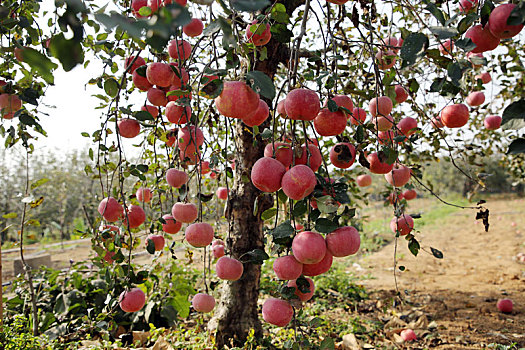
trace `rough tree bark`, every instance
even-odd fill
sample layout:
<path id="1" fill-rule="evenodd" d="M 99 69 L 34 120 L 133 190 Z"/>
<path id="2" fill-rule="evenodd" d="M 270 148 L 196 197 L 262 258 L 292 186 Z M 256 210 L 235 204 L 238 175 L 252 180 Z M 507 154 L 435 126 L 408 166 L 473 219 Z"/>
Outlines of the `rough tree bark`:
<path id="1" fill-rule="evenodd" d="M 232 224 L 231 238 L 226 243 L 234 258 L 238 258 L 247 252 L 257 249 L 264 249 L 264 242 L 263 223 L 259 216 L 263 211 L 271 207 L 272 201 L 269 195 L 260 196 L 261 192 L 249 181 L 251 169 L 254 163 L 263 156 L 265 144 L 259 138 L 254 146 L 253 135 L 242 122 L 237 121 L 233 137 L 238 140 L 237 159 L 233 187 L 228 198 L 227 218 Z M 216 330 L 216 347 L 221 350 L 226 345 L 242 346 L 246 339 L 251 329 L 254 329 L 256 338 L 262 335 L 262 327 L 259 317 L 258 303 L 261 266 L 245 262 L 243 277 L 237 281 L 224 283 L 221 292 L 221 296 L 214 315 L 208 326 L 210 330 Z M 255 65 L 255 70 L 262 71 L 273 79 L 277 71 L 279 63 L 287 64 L 290 57 L 290 52 L 287 45 L 282 44 L 272 38 L 266 46 L 268 59 L 264 61 L 258 61 Z M 282 2 L 285 6 L 289 15 L 299 6 L 304 3 L 304 0 L 287 0 Z M 260 128 L 260 130 L 270 126 L 270 117 Z M 257 215 L 254 216 L 255 200 L 258 196 Z M 271 101 L 266 101 L 271 109 Z"/>

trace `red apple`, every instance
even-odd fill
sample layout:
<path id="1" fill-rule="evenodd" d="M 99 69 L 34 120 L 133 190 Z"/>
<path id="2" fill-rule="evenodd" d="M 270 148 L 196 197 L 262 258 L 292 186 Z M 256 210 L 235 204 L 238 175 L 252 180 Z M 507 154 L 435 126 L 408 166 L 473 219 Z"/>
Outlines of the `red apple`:
<path id="1" fill-rule="evenodd" d="M 499 299 L 497 303 L 497 307 L 500 312 L 507 313 L 511 313 L 513 309 L 513 303 L 511 299 Z"/>
<path id="2" fill-rule="evenodd" d="M 141 310 L 145 304 L 146 299 L 143 291 L 139 288 L 133 288 L 128 291 L 122 292 L 119 297 L 119 304 L 121 308 L 124 312 L 136 312 Z"/>
<path id="3" fill-rule="evenodd" d="M 194 309 L 198 312 L 208 313 L 212 311 L 214 308 L 216 303 L 214 297 L 208 294 L 202 293 L 197 293 L 192 299 L 192 305 Z"/>
<path id="4" fill-rule="evenodd" d="M 372 121 L 376 130 L 381 131 L 385 131 L 389 130 L 393 127 L 394 123 L 394 121 L 393 117 L 389 115 L 385 116 L 379 116 L 379 115 L 372 118 Z"/>
<path id="5" fill-rule="evenodd" d="M 319 262 L 325 257 L 326 251 L 326 243 L 324 238 L 321 234 L 314 232 L 308 231 L 304 231 L 297 234 L 294 238 L 292 244 L 292 249 L 294 257 L 300 262 L 304 264 L 314 264 Z"/>
<path id="6" fill-rule="evenodd" d="M 416 198 L 417 197 L 417 193 L 416 191 L 412 189 L 408 189 L 402 193 L 403 197 L 407 200 L 412 200 Z"/>
<path id="7" fill-rule="evenodd" d="M 465 38 L 470 38 L 477 46 L 470 52 L 476 53 L 480 53 L 493 50 L 499 45 L 500 39 L 496 37 L 492 34 L 488 28 L 488 26 L 484 27 L 480 24 L 479 24 L 470 28 L 465 34 Z"/>
<path id="8" fill-rule="evenodd" d="M 243 264 L 236 259 L 225 256 L 219 258 L 216 264 L 216 273 L 219 278 L 225 280 L 235 281 L 240 279 L 243 273 Z"/>
<path id="9" fill-rule="evenodd" d="M 159 110 L 157 107 L 150 105 L 145 105 L 141 107 L 142 112 L 143 111 L 146 111 L 151 114 L 151 115 L 153 118 L 157 118 L 159 114 Z"/>
<path id="10" fill-rule="evenodd" d="M 523 24 L 515 25 L 508 25 L 507 22 L 510 15 L 516 6 L 516 4 L 508 3 L 510 4 L 502 4 L 493 9 L 489 17 L 488 24 L 488 28 L 493 35 L 497 38 L 502 39 L 506 39 L 511 38 L 515 36 L 522 30 L 524 26 Z"/>
<path id="11" fill-rule="evenodd" d="M 165 240 L 163 236 L 161 235 L 151 234 L 147 236 L 146 243 L 147 245 L 149 240 L 153 241 L 155 247 L 155 251 L 160 251 L 164 248 L 165 242 Z"/>
<path id="12" fill-rule="evenodd" d="M 323 160 L 322 156 L 320 152 L 319 147 L 313 144 L 309 143 L 308 148 L 310 154 L 309 157 L 309 164 L 311 169 L 316 172 L 322 164 Z M 303 144 L 300 149 L 295 148 L 295 165 L 306 165 L 308 161 L 308 153 L 304 144 Z"/>
<path id="13" fill-rule="evenodd" d="M 330 160 L 333 165 L 338 168 L 342 169 L 346 169 L 350 167 L 354 163 L 356 154 L 355 148 L 351 143 L 338 143 L 331 148 L 330 153 Z"/>
<path id="14" fill-rule="evenodd" d="M 467 106 L 463 104 L 455 104 L 444 107 L 441 113 L 440 118 L 443 125 L 452 128 L 458 128 L 464 126 L 468 122 L 469 116 L 469 111 Z"/>
<path id="15" fill-rule="evenodd" d="M 283 280 L 291 280 L 299 278 L 302 273 L 303 269 L 303 264 L 297 261 L 293 255 L 288 255 L 286 256 L 278 257 L 273 264 L 273 269 L 278 279 Z"/>
<path id="16" fill-rule="evenodd" d="M 328 251 L 335 257 L 343 257 L 355 254 L 358 250 L 360 246 L 360 236 L 358 230 L 351 226 L 344 226 L 346 227 L 341 227 L 330 233 L 326 237 L 326 243 Z"/>
<path id="17" fill-rule="evenodd" d="M 385 178 L 389 184 L 390 183 L 393 186 L 397 187 L 401 187 L 408 183 L 410 179 L 411 175 L 411 170 L 407 167 L 399 164 L 395 164 L 394 167 L 389 173 L 385 174 Z"/>
<path id="18" fill-rule="evenodd" d="M 128 72 L 132 73 L 138 68 L 141 66 L 146 65 L 146 64 L 145 60 L 141 57 L 139 56 L 132 65 L 131 64 L 135 58 L 137 56 L 131 56 L 126 59 L 124 68 L 127 69 L 130 65 L 132 66 L 129 68 Z"/>
<path id="19" fill-rule="evenodd" d="M 226 117 L 243 119 L 256 112 L 259 107 L 260 100 L 258 94 L 244 82 L 240 81 L 225 81 L 223 85 L 223 89 L 220 95 L 215 100 L 215 104 L 219 112 Z"/>
<path id="20" fill-rule="evenodd" d="M 155 106 L 161 106 L 163 107 L 167 105 L 168 101 L 166 94 L 163 90 L 157 88 L 151 87 L 147 92 L 147 98 L 150 103 Z"/>
<path id="21" fill-rule="evenodd" d="M 322 136 L 335 136 L 340 134 L 344 132 L 346 125 L 347 119 L 345 115 L 342 111 L 331 112 L 326 108 L 322 108 L 314 120 L 314 127 L 318 134 Z"/>
<path id="22" fill-rule="evenodd" d="M 367 161 L 369 162 L 370 166 L 369 171 L 375 174 L 385 174 L 391 171 L 392 170 L 394 165 L 392 164 L 385 163 L 380 160 L 377 152 L 373 152 L 366 156 Z"/>
<path id="23" fill-rule="evenodd" d="M 292 280 L 287 283 L 287 286 L 295 288 L 295 293 L 294 293 L 302 302 L 306 302 L 312 298 L 315 291 L 315 286 L 313 280 L 307 277 L 305 278 L 309 285 L 307 288 L 308 288 L 308 292 L 304 293 L 300 291 L 299 287 L 297 285 L 297 280 Z"/>
<path id="24" fill-rule="evenodd" d="M 188 175 L 184 172 L 173 168 L 167 170 L 166 175 L 166 179 L 169 185 L 176 188 L 179 188 L 186 183 L 187 183 L 188 179 Z"/>
<path id="25" fill-rule="evenodd" d="M 357 176 L 356 181 L 357 185 L 360 187 L 366 187 L 371 185 L 372 183 L 372 178 L 371 176 L 367 174 L 365 174 Z"/>
<path id="26" fill-rule="evenodd" d="M 228 197 L 228 189 L 225 187 L 219 187 L 216 192 L 217 197 L 222 200 L 226 200 Z"/>
<path id="27" fill-rule="evenodd" d="M 433 117 L 431 120 L 431 125 L 435 128 L 443 128 L 444 126 L 443 122 L 442 121 L 440 116 L 436 116 L 438 117 Z"/>
<path id="28" fill-rule="evenodd" d="M 198 209 L 194 204 L 190 203 L 184 203 L 178 202 L 173 205 L 172 210 L 172 215 L 175 220 L 179 222 L 186 223 L 190 223 L 196 220 L 198 216 Z"/>
<path id="29" fill-rule="evenodd" d="M 413 118 L 409 117 L 404 117 L 406 118 L 401 119 L 399 123 L 397 125 L 398 130 L 405 136 L 407 137 L 413 134 L 417 131 L 417 120 Z"/>
<path id="30" fill-rule="evenodd" d="M 154 86 L 149 82 L 147 78 L 140 75 L 139 75 L 137 70 L 135 70 L 132 74 L 132 80 L 134 84 L 139 90 L 143 91 L 147 91 Z"/>
<path id="31" fill-rule="evenodd" d="M 188 226 L 185 231 L 185 238 L 188 243 L 194 247 L 201 248 L 199 247 L 204 247 L 212 243 L 214 236 L 214 229 L 210 224 L 201 222 L 202 223 L 194 223 Z"/>
<path id="32" fill-rule="evenodd" d="M 327 272 L 331 268 L 333 261 L 333 256 L 328 249 L 327 249 L 323 258 L 320 262 L 312 264 L 303 264 L 302 273 L 306 276 L 317 276 Z"/>
<path id="33" fill-rule="evenodd" d="M 203 21 L 197 18 L 192 18 L 191 22 L 183 26 L 183 33 L 190 37 L 196 37 L 202 34 L 204 27 Z"/>
<path id="34" fill-rule="evenodd" d="M 367 117 L 366 112 L 364 109 L 356 107 L 356 108 L 353 109 L 352 114 L 350 118 L 351 124 L 355 125 L 359 125 L 364 123 L 365 122 Z"/>
<path id="35" fill-rule="evenodd" d="M 381 96 L 375 98 L 370 101 L 369 106 L 369 110 L 372 116 L 374 117 L 378 115 L 383 116 L 389 116 L 393 108 L 393 104 L 391 99 L 389 97 L 385 96 Z"/>
<path id="36" fill-rule="evenodd" d="M 294 312 L 292 307 L 290 303 L 284 300 L 279 299 L 275 298 L 269 298 L 263 303 L 262 309 L 263 319 L 267 322 L 274 325 L 281 327 L 285 326 L 292 320 Z"/>
<path id="37" fill-rule="evenodd" d="M 213 246 L 212 244 L 212 252 L 213 254 L 215 259 L 218 259 L 225 255 L 225 246 L 223 245 L 217 245 Z"/>
<path id="38" fill-rule="evenodd" d="M 502 117 L 494 115 L 493 115 L 486 117 L 484 120 L 484 125 L 486 129 L 491 130 L 495 130 L 500 128 L 502 120 Z"/>
<path id="39" fill-rule="evenodd" d="M 403 214 L 401 217 L 395 217 L 391 220 L 390 225 L 392 232 L 396 233 L 396 231 L 399 231 L 400 235 L 402 236 L 406 235 L 410 233 L 414 227 L 414 222 L 411 216 Z"/>
<path id="40" fill-rule="evenodd" d="M 466 101 L 469 105 L 473 107 L 482 105 L 485 101 L 485 96 L 483 92 L 481 91 L 473 91 L 467 96 Z"/>
<path id="41" fill-rule="evenodd" d="M 5 119 L 12 119 L 15 113 L 22 108 L 22 103 L 20 99 L 17 95 L 11 94 L 0 94 L 0 115 Z"/>
<path id="42" fill-rule="evenodd" d="M 282 178 L 281 186 L 284 192 L 289 198 L 296 200 L 301 200 L 306 197 L 312 193 L 317 183 L 317 179 L 313 170 L 309 167 L 305 165 L 296 165 L 286 172 Z"/>
<path id="43" fill-rule="evenodd" d="M 264 192 L 275 192 L 281 188 L 281 181 L 286 171 L 286 170 L 283 164 L 277 160 L 269 157 L 263 157 L 256 161 L 252 168 L 251 173 L 251 180 L 254 186 L 260 190 Z"/>
<path id="44" fill-rule="evenodd" d="M 399 84 L 395 86 L 395 92 L 396 96 L 395 99 L 397 103 L 401 103 L 406 101 L 407 100 L 409 95 L 405 88 L 404 88 Z"/>
<path id="45" fill-rule="evenodd" d="M 246 125 L 251 127 L 260 125 L 268 118 L 269 114 L 269 108 L 265 101 L 261 100 L 259 100 L 259 105 L 255 112 L 255 113 L 250 114 L 242 120 Z"/>
<path id="46" fill-rule="evenodd" d="M 110 222 L 114 222 L 118 220 L 123 216 L 124 210 L 122 206 L 114 197 L 108 197 L 103 199 L 100 203 L 98 207 L 98 212 L 103 216 L 106 221 Z"/>
<path id="47" fill-rule="evenodd" d="M 320 108 L 320 103 L 319 98 L 316 92 L 303 88 L 299 88 L 291 91 L 286 97 L 284 105 L 288 118 L 295 120 L 314 120 L 319 112 Z"/>
<path id="48" fill-rule="evenodd" d="M 152 85 L 156 85 L 162 87 L 166 87 L 170 86 L 173 79 L 174 73 L 169 64 L 158 62 L 153 63 L 149 64 L 146 70 L 146 77 Z"/>
<path id="49" fill-rule="evenodd" d="M 488 83 L 492 80 L 491 77 L 490 73 L 486 72 L 484 72 L 475 76 L 475 79 L 478 80 L 478 79 L 482 81 L 483 84 L 487 84 Z"/>
<path id="50" fill-rule="evenodd" d="M 184 61 L 186 60 L 191 56 L 192 48 L 191 44 L 185 40 L 174 39 L 169 42 L 168 48 L 168 52 L 169 54 L 172 59 L 181 59 L 179 60 Z"/>
<path id="51" fill-rule="evenodd" d="M 120 120 L 117 123 L 120 135 L 125 138 L 133 138 L 137 136 L 140 132 L 141 128 L 139 123 L 137 120 L 129 118 L 125 118 Z"/>
<path id="52" fill-rule="evenodd" d="M 402 331 L 401 331 L 400 335 L 401 337 L 405 342 L 417 340 L 417 337 L 415 333 L 412 329 L 406 329 Z"/>
<path id="53" fill-rule="evenodd" d="M 248 42 L 252 43 L 256 46 L 264 46 L 270 41 L 271 37 L 271 29 L 269 23 L 259 23 L 255 19 L 251 24 L 247 26 L 246 31 L 246 38 Z"/>
<path id="54" fill-rule="evenodd" d="M 289 167 L 291 165 L 293 156 L 293 152 L 291 148 L 290 144 L 282 142 L 273 142 L 275 143 L 270 143 L 265 147 L 264 154 L 265 157 L 274 157 L 274 149 L 275 151 L 275 159 L 282 163 L 285 167 Z"/>
<path id="55" fill-rule="evenodd" d="M 460 11 L 465 12 L 465 13 L 472 12 L 478 4 L 478 0 L 460 0 Z"/>
<path id="56" fill-rule="evenodd" d="M 127 216 L 127 220 L 125 216 L 123 218 L 123 224 L 124 226 L 128 226 L 128 219 L 129 221 L 129 228 L 136 228 L 143 224 L 145 222 L 146 216 L 145 212 L 144 211 L 141 206 L 135 205 L 131 205 L 126 209 L 128 209 Z"/>
<path id="57" fill-rule="evenodd" d="M 136 192 L 136 197 L 139 202 L 143 202 L 147 203 L 151 201 L 152 197 L 153 197 L 151 189 L 140 187 L 142 188 L 138 188 Z"/>
<path id="58" fill-rule="evenodd" d="M 439 51 L 440 51 L 442 55 L 452 55 L 452 52 L 454 48 L 454 42 L 450 39 L 448 39 L 439 45 Z"/>
<path id="59" fill-rule="evenodd" d="M 338 107 L 342 107 L 349 111 L 343 111 L 345 115 L 348 119 L 349 118 L 351 113 L 352 113 L 354 107 L 351 98 L 345 95 L 335 95 L 335 96 L 331 98 L 337 105 Z M 329 100 L 325 101 L 324 107 L 327 107 L 328 101 Z"/>
<path id="60" fill-rule="evenodd" d="M 396 55 L 394 51 L 390 50 L 385 51 L 381 50 L 375 56 L 378 66 L 379 69 L 384 70 L 392 68 L 395 65 L 396 61 Z"/>
<path id="61" fill-rule="evenodd" d="M 139 10 L 143 7 L 147 6 L 147 0 L 132 0 L 131 3 L 132 11 L 134 15 L 138 18 L 143 18 L 146 16 L 142 16 L 139 14 Z"/>
<path id="62" fill-rule="evenodd" d="M 167 223 L 163 224 L 162 225 L 162 230 L 167 233 L 172 234 L 179 232 L 182 226 L 182 222 L 176 221 L 173 217 L 172 215 L 168 214 L 162 216 L 163 220 Z"/>
<path id="63" fill-rule="evenodd" d="M 165 111 L 167 120 L 172 123 L 180 125 L 182 124 L 186 124 L 191 117 L 191 106 L 183 106 L 176 104 L 176 102 L 171 101 L 167 103 Z"/>

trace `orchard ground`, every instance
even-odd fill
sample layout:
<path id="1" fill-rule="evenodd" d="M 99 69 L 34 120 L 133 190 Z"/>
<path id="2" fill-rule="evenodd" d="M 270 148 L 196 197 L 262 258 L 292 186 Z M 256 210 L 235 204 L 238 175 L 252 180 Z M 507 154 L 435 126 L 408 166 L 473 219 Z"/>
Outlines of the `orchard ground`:
<path id="1" fill-rule="evenodd" d="M 417 199 L 410 202 L 408 213 L 421 213 L 421 219 L 416 219 L 417 236 L 421 243 L 422 249 L 416 258 L 410 253 L 403 238 L 398 239 L 397 256 L 397 265 L 406 267 L 404 271 L 397 270 L 398 289 L 402 296 L 397 296 L 393 272 L 394 241 L 388 227 L 391 209 L 377 202 L 372 204 L 362 212 L 370 217 L 365 227 L 367 235 L 363 240 L 361 255 L 352 258 L 338 259 L 330 274 L 337 279 L 343 275 L 350 275 L 357 291 L 362 284 L 369 295 L 364 300 L 353 303 L 353 308 L 343 305 L 325 311 L 324 317 L 334 324 L 338 334 L 331 334 L 338 344 L 345 334 L 353 333 L 362 348 L 395 347 L 450 349 L 475 349 L 486 348 L 491 344 L 525 346 L 525 334 L 522 329 L 525 322 L 525 266 L 516 259 L 517 254 L 525 251 L 525 199 L 500 197 L 492 197 L 487 201 L 490 212 L 490 232 L 485 232 L 481 222 L 476 223 L 474 210 L 462 210 L 437 203 L 435 199 Z M 88 241 L 70 245 L 50 247 L 46 249 L 52 256 L 56 268 L 67 268 L 71 257 L 86 259 L 92 254 Z M 321 308 L 333 298 L 344 295 L 346 291 L 330 289 L 321 296 L 317 290 L 312 300 Z M 497 312 L 496 303 L 499 298 L 511 298 L 514 302 L 514 310 L 510 315 Z M 399 332 L 406 328 L 414 328 L 419 340 L 414 343 L 401 344 Z M 13 279 L 12 263 L 4 263 L 4 278 Z M 443 251 L 444 259 L 437 259 L 430 254 L 430 246 Z M 151 261 L 151 255 L 138 255 L 136 263 L 147 264 Z M 187 258 L 182 250 L 176 255 L 183 261 Z M 198 327 L 194 322 L 184 323 L 185 327 Z M 4 254 L 4 259 L 13 258 L 13 254 Z M 200 256 L 193 256 L 197 267 Z M 171 259 L 167 254 L 161 259 Z"/>

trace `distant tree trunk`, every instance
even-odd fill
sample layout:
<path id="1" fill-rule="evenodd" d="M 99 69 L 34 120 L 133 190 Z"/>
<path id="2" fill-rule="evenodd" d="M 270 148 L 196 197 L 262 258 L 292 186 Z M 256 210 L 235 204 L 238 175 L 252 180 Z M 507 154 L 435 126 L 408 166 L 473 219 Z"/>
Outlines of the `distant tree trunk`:
<path id="1" fill-rule="evenodd" d="M 260 214 L 265 210 L 271 207 L 272 203 L 270 195 L 259 196 L 256 216 L 254 216 L 255 200 L 261 193 L 251 182 L 244 179 L 250 178 L 251 169 L 256 161 L 263 156 L 265 144 L 259 137 L 254 146 L 253 135 L 241 121 L 237 121 L 234 137 L 239 144 L 233 187 L 228 198 L 227 218 L 233 225 L 231 240 L 226 243 L 234 258 L 238 258 L 247 252 L 256 249 L 264 249 L 264 243 L 263 222 L 260 218 Z M 221 292 L 221 297 L 215 311 L 214 317 L 209 321 L 209 330 L 216 330 L 216 347 L 221 350 L 225 345 L 243 346 L 250 330 L 254 329 L 256 337 L 260 337 L 262 333 L 262 326 L 259 319 L 258 303 L 261 266 L 248 263 L 244 265 L 244 272 L 242 278 L 237 281 L 224 283 Z M 266 46 L 268 59 L 264 61 L 258 61 L 254 69 L 263 72 L 271 78 L 276 74 L 279 63 L 287 64 L 290 56 L 289 48 L 272 38 Z M 304 0 L 287 0 L 283 2 L 290 16 L 299 5 L 304 4 Z M 271 117 L 259 127 L 261 131 L 271 125 Z M 272 101 L 265 100 L 272 109 Z"/>

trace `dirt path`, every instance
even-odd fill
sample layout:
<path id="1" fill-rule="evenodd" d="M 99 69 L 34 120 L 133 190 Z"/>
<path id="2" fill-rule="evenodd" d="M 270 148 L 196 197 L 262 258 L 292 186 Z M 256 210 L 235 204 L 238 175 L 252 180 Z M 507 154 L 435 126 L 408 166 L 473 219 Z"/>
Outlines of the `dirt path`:
<path id="1" fill-rule="evenodd" d="M 439 224 L 424 228 L 416 235 L 425 251 L 421 250 L 417 258 L 411 254 L 404 239 L 399 239 L 397 252 L 398 264 L 407 268 L 402 272 L 397 270 L 398 287 L 406 302 L 398 310 L 408 313 L 417 311 L 427 319 L 415 333 L 427 339 L 419 341 L 424 347 L 446 349 L 473 348 L 485 348 L 489 343 L 507 344 L 517 343 L 520 347 L 525 346 L 525 265 L 518 262 L 515 257 L 519 252 L 525 252 L 525 199 L 492 200 L 486 205 L 490 210 L 490 232 L 485 232 L 482 223 L 474 221 L 475 211 L 461 210 L 443 218 Z M 376 290 L 378 299 L 396 295 L 393 270 L 394 242 L 379 251 L 362 259 L 360 263 L 364 269 L 363 274 L 371 274 L 374 278 L 363 282 L 370 290 Z M 496 303 L 499 298 L 511 298 L 514 302 L 514 310 L 510 315 L 497 312 Z M 430 253 L 430 246 L 440 249 L 445 256 L 442 260 L 434 258 Z M 428 325 L 433 320 L 437 325 L 437 332 L 429 331 Z"/>

